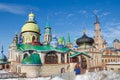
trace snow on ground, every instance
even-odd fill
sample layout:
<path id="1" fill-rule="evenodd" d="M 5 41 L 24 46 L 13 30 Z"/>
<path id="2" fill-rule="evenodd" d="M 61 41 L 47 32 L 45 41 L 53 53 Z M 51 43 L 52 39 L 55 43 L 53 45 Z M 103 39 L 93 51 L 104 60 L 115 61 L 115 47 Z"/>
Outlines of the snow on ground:
<path id="1" fill-rule="evenodd" d="M 77 75 L 75 79 L 76 80 L 120 80 L 120 74 L 118 74 L 112 71 L 101 71 L 97 72 L 89 72 L 81 75 Z"/>
<path id="2" fill-rule="evenodd" d="M 116 73 L 112 71 L 107 71 L 103 70 L 105 71 L 100 71 L 96 72 L 98 71 L 94 72 L 86 72 L 85 74 L 77 75 L 75 79 L 73 80 L 120 80 L 120 74 Z M 39 78 L 23 78 L 19 79 L 21 78 L 17 79 L 14 78 L 10 79 L 0 79 L 1 80 L 66 80 L 59 77 L 55 77 L 52 79 L 49 78 L 51 77 L 45 78 L 41 77 Z"/>

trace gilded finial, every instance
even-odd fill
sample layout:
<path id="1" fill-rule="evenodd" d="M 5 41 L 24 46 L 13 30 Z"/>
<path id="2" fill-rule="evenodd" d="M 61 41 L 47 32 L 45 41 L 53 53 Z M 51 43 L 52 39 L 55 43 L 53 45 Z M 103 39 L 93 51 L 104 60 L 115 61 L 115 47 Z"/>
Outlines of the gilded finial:
<path id="1" fill-rule="evenodd" d="M 86 34 L 86 30 L 84 28 L 83 33 Z"/>

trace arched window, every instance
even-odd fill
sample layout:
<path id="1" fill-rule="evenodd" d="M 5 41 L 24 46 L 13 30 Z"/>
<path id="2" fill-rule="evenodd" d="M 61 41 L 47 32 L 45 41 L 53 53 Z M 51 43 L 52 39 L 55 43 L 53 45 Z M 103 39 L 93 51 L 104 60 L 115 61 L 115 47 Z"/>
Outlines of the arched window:
<path id="1" fill-rule="evenodd" d="M 87 69 L 87 61 L 85 57 L 83 56 L 81 56 L 81 66 L 83 69 Z"/>
<path id="2" fill-rule="evenodd" d="M 77 57 L 72 57 L 72 62 L 79 62 L 79 58 Z"/>
<path id="3" fill-rule="evenodd" d="M 65 68 L 61 68 L 61 73 L 65 73 Z"/>
<path id="4" fill-rule="evenodd" d="M 32 37 L 32 42 L 36 41 L 35 40 L 35 36 Z"/>
<path id="5" fill-rule="evenodd" d="M 22 41 L 22 44 L 25 40 L 24 41 L 24 37 L 23 35 L 21 43 Z"/>
<path id="6" fill-rule="evenodd" d="M 50 51 L 52 52 L 48 52 L 45 56 L 45 63 L 48 64 L 57 64 L 58 62 L 58 57 L 54 51 Z"/>

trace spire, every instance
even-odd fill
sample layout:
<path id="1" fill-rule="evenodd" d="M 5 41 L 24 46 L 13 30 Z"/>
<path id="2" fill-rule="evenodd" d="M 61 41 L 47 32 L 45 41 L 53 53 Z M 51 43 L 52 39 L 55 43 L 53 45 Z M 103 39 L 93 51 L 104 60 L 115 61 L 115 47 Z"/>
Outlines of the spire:
<path id="1" fill-rule="evenodd" d="M 97 14 L 95 14 L 95 19 L 96 17 L 95 22 L 95 23 L 99 23 L 99 20 Z"/>
<path id="2" fill-rule="evenodd" d="M 46 28 L 50 28 L 50 24 L 48 19 L 48 15 L 47 17 L 46 26 Z"/>
<path id="3" fill-rule="evenodd" d="M 86 34 L 86 30 L 84 28 L 83 33 L 84 34 Z"/>
<path id="4" fill-rule="evenodd" d="M 2 43 L 2 48 L 1 52 L 3 55 L 4 50 L 3 52 L 3 45 Z"/>
<path id="5" fill-rule="evenodd" d="M 68 44 L 72 43 L 71 42 L 70 38 L 70 34 L 68 33 L 67 45 Z"/>

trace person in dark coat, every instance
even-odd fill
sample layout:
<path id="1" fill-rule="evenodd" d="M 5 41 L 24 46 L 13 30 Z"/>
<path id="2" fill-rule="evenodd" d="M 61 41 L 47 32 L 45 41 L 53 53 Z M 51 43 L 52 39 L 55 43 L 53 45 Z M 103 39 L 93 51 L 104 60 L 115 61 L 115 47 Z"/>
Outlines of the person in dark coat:
<path id="1" fill-rule="evenodd" d="M 76 65 L 74 70 L 76 75 L 77 75 L 81 74 L 81 70 L 79 64 Z"/>

